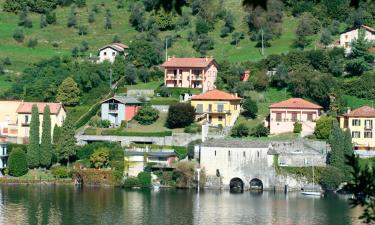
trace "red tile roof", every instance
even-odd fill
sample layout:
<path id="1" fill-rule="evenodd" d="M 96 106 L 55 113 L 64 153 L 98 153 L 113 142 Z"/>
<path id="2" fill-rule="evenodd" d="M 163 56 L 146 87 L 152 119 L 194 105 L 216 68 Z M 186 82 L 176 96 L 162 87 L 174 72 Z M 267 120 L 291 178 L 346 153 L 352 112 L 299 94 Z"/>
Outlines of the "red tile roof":
<path id="1" fill-rule="evenodd" d="M 163 67 L 190 67 L 201 68 L 205 68 L 211 64 L 212 62 L 216 64 L 215 60 L 214 59 L 209 57 L 205 58 L 177 58 L 171 57 L 173 58 L 167 58 L 169 59 L 160 66 Z"/>
<path id="2" fill-rule="evenodd" d="M 351 117 L 375 117 L 375 109 L 368 106 L 364 106 L 349 112 L 345 114 L 344 115 L 344 116 Z"/>
<path id="3" fill-rule="evenodd" d="M 239 97 L 229 93 L 214 89 L 196 96 L 194 96 L 190 99 L 195 100 L 239 100 L 243 99 Z"/>
<path id="4" fill-rule="evenodd" d="M 50 109 L 51 114 L 58 114 L 61 108 L 62 108 L 62 104 L 60 103 L 54 103 L 36 102 L 22 102 L 18 108 L 17 111 L 17 113 L 26 114 L 31 114 L 32 108 L 33 105 L 36 104 L 38 108 L 38 112 L 41 114 L 42 114 L 46 105 L 47 105 L 51 108 Z"/>
<path id="5" fill-rule="evenodd" d="M 272 104 L 269 108 L 290 108 L 307 109 L 322 109 L 322 107 L 313 103 L 307 101 L 301 98 L 290 98 L 290 99 L 276 103 Z"/>

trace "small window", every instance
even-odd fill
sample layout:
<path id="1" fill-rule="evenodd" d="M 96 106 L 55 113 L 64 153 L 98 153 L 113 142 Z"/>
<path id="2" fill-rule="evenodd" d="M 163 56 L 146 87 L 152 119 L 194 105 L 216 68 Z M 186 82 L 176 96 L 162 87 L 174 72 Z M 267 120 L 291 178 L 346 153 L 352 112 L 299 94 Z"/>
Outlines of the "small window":
<path id="1" fill-rule="evenodd" d="M 297 121 L 297 113 L 292 113 L 292 119 L 291 117 L 292 121 L 295 121 L 293 122 Z"/>
<path id="2" fill-rule="evenodd" d="M 218 118 L 218 121 L 222 121 L 223 119 L 222 115 L 221 117 L 220 115 Z"/>
<path id="3" fill-rule="evenodd" d="M 307 113 L 307 121 L 313 121 L 313 114 L 309 113 L 308 115 Z"/>
<path id="4" fill-rule="evenodd" d="M 214 154 L 216 157 L 216 151 L 215 149 Z"/>
<path id="5" fill-rule="evenodd" d="M 107 54 L 107 52 L 104 52 L 105 57 Z"/>
<path id="6" fill-rule="evenodd" d="M 372 120 L 365 120 L 365 129 L 372 129 Z"/>
<path id="7" fill-rule="evenodd" d="M 199 113 L 203 113 L 203 104 L 197 104 L 196 107 L 196 112 Z"/>
<path id="8" fill-rule="evenodd" d="M 348 37 L 348 35 L 345 35 L 346 40 Z"/>
<path id="9" fill-rule="evenodd" d="M 360 132 L 358 131 L 353 131 L 352 134 L 352 138 L 360 138 Z"/>
<path id="10" fill-rule="evenodd" d="M 218 112 L 224 112 L 224 105 L 222 104 L 217 104 L 217 108 Z"/>
<path id="11" fill-rule="evenodd" d="M 282 120 L 282 113 L 276 113 L 276 120 L 277 122 L 281 122 Z"/>
<path id="12" fill-rule="evenodd" d="M 112 52 L 112 56 L 115 56 L 117 54 L 114 52 Z"/>
<path id="13" fill-rule="evenodd" d="M 247 152 L 243 151 L 243 157 L 246 157 L 246 153 Z"/>
<path id="14" fill-rule="evenodd" d="M 365 132 L 364 133 L 364 138 L 372 138 L 372 131 L 367 131 Z"/>
<path id="15" fill-rule="evenodd" d="M 237 104 L 234 105 L 234 110 L 237 110 Z"/>
<path id="16" fill-rule="evenodd" d="M 232 152 L 228 151 L 228 155 L 230 158 L 230 153 Z"/>
<path id="17" fill-rule="evenodd" d="M 353 119 L 352 122 L 352 126 L 360 126 L 361 124 L 361 123 L 360 119 Z"/>
<path id="18" fill-rule="evenodd" d="M 258 150 L 257 155 L 258 159 L 260 156 L 260 152 Z"/>
<path id="19" fill-rule="evenodd" d="M 25 124 L 28 124 L 29 122 L 29 116 L 27 115 L 25 115 Z"/>

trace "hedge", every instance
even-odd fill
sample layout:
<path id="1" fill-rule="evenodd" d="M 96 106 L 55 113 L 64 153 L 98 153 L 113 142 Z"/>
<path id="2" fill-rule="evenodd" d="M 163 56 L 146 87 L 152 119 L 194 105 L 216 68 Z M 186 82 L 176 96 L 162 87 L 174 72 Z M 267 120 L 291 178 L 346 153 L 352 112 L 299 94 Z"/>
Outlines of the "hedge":
<path id="1" fill-rule="evenodd" d="M 17 177 L 24 175 L 28 172 L 28 167 L 27 163 L 26 154 L 23 149 L 19 148 L 14 148 L 9 157 L 8 161 L 8 165 L 9 175 Z"/>
<path id="2" fill-rule="evenodd" d="M 172 131 L 168 131 L 152 132 L 138 132 L 124 131 L 116 129 L 105 129 L 107 130 L 102 130 L 101 135 L 106 135 L 125 136 L 130 136 L 149 137 L 159 137 L 172 136 Z"/>
<path id="3" fill-rule="evenodd" d="M 77 129 L 83 126 L 97 113 L 101 106 L 101 102 L 98 102 L 85 114 L 80 118 L 77 121 L 75 125 L 76 130 Z"/>
<path id="4" fill-rule="evenodd" d="M 96 135 L 97 133 L 97 129 L 96 128 L 92 128 L 90 127 L 84 130 L 84 132 L 85 135 Z"/>

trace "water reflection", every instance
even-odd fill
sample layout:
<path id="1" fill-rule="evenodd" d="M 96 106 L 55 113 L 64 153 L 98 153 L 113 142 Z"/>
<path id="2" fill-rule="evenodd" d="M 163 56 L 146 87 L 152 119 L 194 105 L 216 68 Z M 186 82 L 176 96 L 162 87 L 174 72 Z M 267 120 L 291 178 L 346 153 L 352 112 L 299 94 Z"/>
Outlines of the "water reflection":
<path id="1" fill-rule="evenodd" d="M 126 191 L 114 188 L 77 188 L 69 186 L 0 186 L 0 224 L 70 224 L 83 224 L 104 225 L 127 224 L 131 225 L 146 224 L 160 225 L 169 224 L 189 225 L 194 224 L 306 224 L 360 224 L 355 218 L 361 213 L 357 210 L 351 210 L 346 200 L 330 196 L 323 199 L 317 198 L 311 198 L 295 193 L 288 194 L 268 192 L 245 192 L 238 194 L 232 194 L 227 191 L 213 191 L 201 190 L 199 194 L 195 191 L 177 190 L 161 190 L 157 192 L 149 190 Z"/>

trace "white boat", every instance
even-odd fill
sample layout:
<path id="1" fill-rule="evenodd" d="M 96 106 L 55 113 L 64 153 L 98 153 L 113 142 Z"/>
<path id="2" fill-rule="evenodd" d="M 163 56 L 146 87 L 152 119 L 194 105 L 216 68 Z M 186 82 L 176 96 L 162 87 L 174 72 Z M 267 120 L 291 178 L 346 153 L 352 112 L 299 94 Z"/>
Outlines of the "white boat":
<path id="1" fill-rule="evenodd" d="M 313 186 L 312 191 L 302 191 L 301 194 L 303 195 L 312 196 L 316 196 L 320 197 L 324 195 L 323 194 L 322 192 L 315 191 L 315 177 L 313 163 L 313 159 L 312 161 L 312 166 L 313 182 Z"/>

